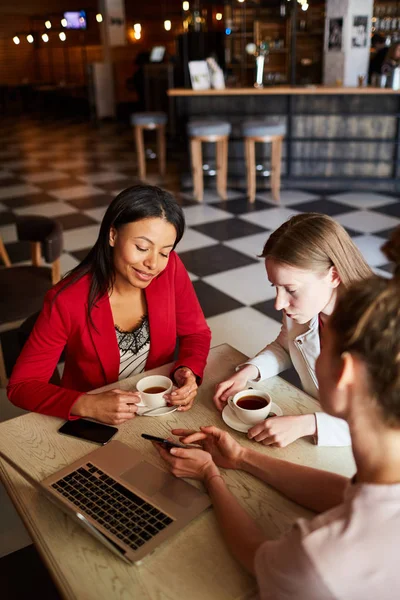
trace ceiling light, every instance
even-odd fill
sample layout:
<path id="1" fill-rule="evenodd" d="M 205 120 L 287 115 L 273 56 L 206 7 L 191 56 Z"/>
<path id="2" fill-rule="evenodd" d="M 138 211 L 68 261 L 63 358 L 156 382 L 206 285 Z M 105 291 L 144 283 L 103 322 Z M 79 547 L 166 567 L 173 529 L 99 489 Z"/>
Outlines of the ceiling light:
<path id="1" fill-rule="evenodd" d="M 59 34 L 59 38 L 61 41 L 65 41 L 66 40 L 66 36 L 65 32 L 60 32 Z"/>
<path id="2" fill-rule="evenodd" d="M 103 21 L 103 17 L 102 14 L 98 13 L 97 15 L 96 13 L 96 20 L 99 24 L 100 23 Z"/>
<path id="3" fill-rule="evenodd" d="M 32 43 L 34 42 L 34 38 L 32 34 L 28 34 L 26 38 L 28 42 L 28 43 Z"/>
<path id="4" fill-rule="evenodd" d="M 45 23 L 45 27 L 48 29 L 50 29 L 52 25 L 51 26 L 51 21 L 49 20 L 48 19 Z"/>
<path id="5" fill-rule="evenodd" d="M 13 39 L 14 44 L 19 45 L 20 43 L 20 38 L 18 36 L 14 36 Z"/>
<path id="6" fill-rule="evenodd" d="M 49 36 L 45 33 L 42 36 L 41 35 L 42 39 L 46 44 L 49 40 Z"/>
<path id="7" fill-rule="evenodd" d="M 164 27 L 166 31 L 170 31 L 172 25 L 170 20 L 165 20 L 164 23 Z"/>

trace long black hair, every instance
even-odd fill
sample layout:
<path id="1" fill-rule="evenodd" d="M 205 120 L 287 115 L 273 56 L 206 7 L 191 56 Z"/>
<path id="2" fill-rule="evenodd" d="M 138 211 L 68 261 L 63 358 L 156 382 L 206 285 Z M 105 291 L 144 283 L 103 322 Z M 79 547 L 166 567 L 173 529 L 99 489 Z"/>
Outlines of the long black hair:
<path id="1" fill-rule="evenodd" d="M 88 317 L 91 322 L 91 311 L 97 300 L 112 288 L 115 277 L 113 257 L 113 250 L 109 242 L 109 234 L 111 227 L 118 229 L 128 223 L 151 218 L 161 218 L 175 227 L 176 233 L 175 247 L 183 236 L 185 225 L 183 210 L 177 203 L 172 194 L 155 186 L 145 185 L 136 185 L 122 191 L 109 205 L 101 223 L 99 234 L 96 243 L 82 262 L 69 272 L 65 280 L 65 284 L 58 290 L 59 294 L 87 274 L 91 275 L 90 287 L 88 298 Z"/>

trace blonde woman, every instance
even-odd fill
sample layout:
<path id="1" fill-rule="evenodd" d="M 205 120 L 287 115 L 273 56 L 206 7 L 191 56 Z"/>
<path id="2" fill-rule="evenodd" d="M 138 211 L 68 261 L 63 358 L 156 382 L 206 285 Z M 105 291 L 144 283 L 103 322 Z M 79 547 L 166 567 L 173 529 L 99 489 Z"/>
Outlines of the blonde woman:
<path id="1" fill-rule="evenodd" d="M 174 448 L 169 452 L 158 449 L 174 474 L 179 477 L 191 477 L 203 481 L 208 489 L 222 534 L 231 552 L 242 565 L 257 578 L 261 600 L 393 600 L 399 597 L 400 583 L 397 549 L 400 532 L 400 267 L 394 281 L 374 277 L 354 284 L 339 298 L 333 314 L 324 328 L 322 350 L 317 362 L 317 372 L 322 407 L 329 414 L 346 420 L 349 425 L 357 471 L 352 480 L 336 474 L 290 463 L 241 447 L 229 434 L 214 427 L 207 427 L 196 433 L 179 430 L 172 431 L 186 443 L 201 443 L 204 450 Z M 288 534 L 275 541 L 268 540 L 228 490 L 218 467 L 241 469 L 266 482 L 294 501 L 321 514 L 311 520 L 300 519 Z M 400 264 L 400 228 L 395 249 L 392 244 L 387 255 Z"/>
<path id="2" fill-rule="evenodd" d="M 372 272 L 348 234 L 341 225 L 328 216 L 315 213 L 305 213 L 293 217 L 274 232 L 266 242 L 261 256 L 265 259 L 267 277 L 276 290 L 275 309 L 283 311 L 282 329 L 277 339 L 265 347 L 256 357 L 237 367 L 235 374 L 217 385 L 214 400 L 217 410 L 223 409 L 229 397 L 241 390 L 249 383 L 274 376 L 292 366 L 296 369 L 304 390 L 313 397 L 318 398 L 318 384 L 315 371 L 315 365 L 321 349 L 321 332 L 328 318 L 333 312 L 339 293 L 352 283 L 371 276 Z M 327 446 L 345 446 L 351 443 L 347 425 L 343 421 L 333 418 L 322 412 L 314 414 L 271 418 L 251 428 L 248 433 L 249 438 L 267 445 L 286 446 L 302 436 L 313 436 L 317 444 Z"/>

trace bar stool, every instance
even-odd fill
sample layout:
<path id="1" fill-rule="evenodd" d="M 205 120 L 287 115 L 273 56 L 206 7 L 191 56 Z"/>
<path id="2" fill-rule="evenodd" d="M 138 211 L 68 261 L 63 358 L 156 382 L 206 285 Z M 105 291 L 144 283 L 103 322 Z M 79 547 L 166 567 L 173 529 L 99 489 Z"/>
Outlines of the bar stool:
<path id="1" fill-rule="evenodd" d="M 146 167 L 143 130 L 157 130 L 157 147 L 159 170 L 160 175 L 164 178 L 166 169 L 165 125 L 167 122 L 167 114 L 160 112 L 139 112 L 131 115 L 130 122 L 134 129 L 134 133 L 138 162 L 138 173 L 140 179 L 145 179 L 146 175 Z"/>
<path id="2" fill-rule="evenodd" d="M 280 198 L 281 170 L 282 143 L 286 130 L 285 125 L 270 125 L 264 120 L 259 120 L 253 119 L 242 122 L 242 130 L 245 141 L 245 149 L 247 180 L 247 192 L 250 203 L 254 203 L 256 192 L 256 173 L 255 142 L 271 143 L 271 171 L 270 182 L 272 194 L 275 201 L 279 204 Z"/>
<path id="3" fill-rule="evenodd" d="M 195 119 L 188 122 L 187 127 L 188 134 L 190 138 L 192 173 L 195 199 L 200 202 L 203 200 L 204 186 L 203 177 L 202 142 L 211 142 L 216 144 L 216 162 L 217 176 L 216 181 L 218 194 L 222 199 L 226 200 L 227 196 L 227 174 L 228 152 L 228 140 L 231 130 L 231 126 L 229 122 L 206 119 Z"/>

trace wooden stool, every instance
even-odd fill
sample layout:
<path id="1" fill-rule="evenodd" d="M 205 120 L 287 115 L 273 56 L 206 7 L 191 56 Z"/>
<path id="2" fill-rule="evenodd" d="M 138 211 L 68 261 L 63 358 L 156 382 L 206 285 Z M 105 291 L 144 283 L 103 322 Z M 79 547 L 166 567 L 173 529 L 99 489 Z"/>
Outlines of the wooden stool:
<path id="1" fill-rule="evenodd" d="M 141 113 L 135 113 L 131 115 L 131 124 L 134 129 L 134 136 L 136 145 L 138 164 L 138 170 L 139 178 L 143 180 L 146 176 L 146 168 L 143 130 L 157 130 L 157 152 L 158 156 L 159 172 L 162 177 L 165 177 L 166 166 L 165 126 L 167 122 L 167 114 L 160 112 L 143 112 Z"/>
<path id="2" fill-rule="evenodd" d="M 11 262 L 1 237 L 0 235 L 0 257 L 6 267 L 10 267 L 11 266 Z"/>
<path id="3" fill-rule="evenodd" d="M 247 120 L 242 125 L 242 130 L 245 142 L 245 151 L 247 178 L 247 194 L 250 202 L 254 204 L 256 192 L 256 173 L 255 142 L 267 143 L 271 143 L 271 170 L 270 181 L 272 194 L 275 201 L 279 204 L 280 200 L 281 169 L 282 143 L 287 128 L 283 125 L 270 125 L 266 124 L 265 120 Z"/>
<path id="4" fill-rule="evenodd" d="M 217 173 L 216 182 L 218 195 L 226 201 L 227 197 L 228 138 L 231 131 L 231 126 L 229 122 L 206 119 L 190 120 L 187 126 L 188 134 L 190 138 L 191 152 L 191 159 L 194 194 L 197 201 L 202 202 L 204 190 L 203 173 L 202 149 L 201 142 L 212 142 L 216 144 L 216 167 Z"/>

